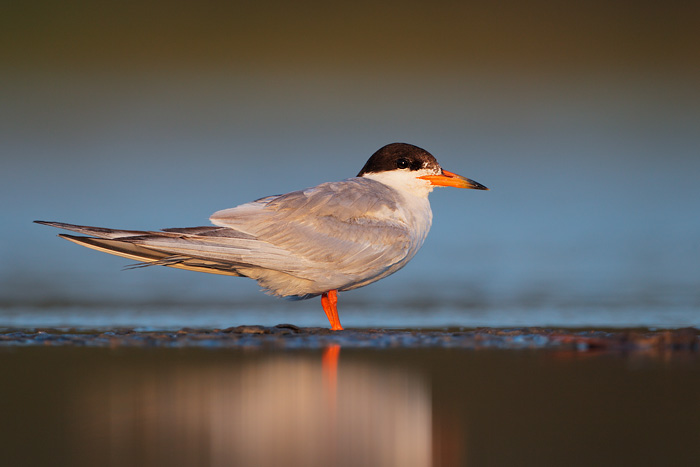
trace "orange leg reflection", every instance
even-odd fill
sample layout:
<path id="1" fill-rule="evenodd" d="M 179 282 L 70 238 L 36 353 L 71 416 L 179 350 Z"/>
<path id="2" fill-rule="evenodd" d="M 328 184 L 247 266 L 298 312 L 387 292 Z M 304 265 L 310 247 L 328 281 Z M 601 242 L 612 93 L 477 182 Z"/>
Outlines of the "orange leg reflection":
<path id="1" fill-rule="evenodd" d="M 327 414 L 325 431 L 328 436 L 328 448 L 335 461 L 338 461 L 334 457 L 337 452 L 337 438 L 338 434 L 337 427 L 338 422 L 337 417 L 337 402 L 338 374 L 337 374 L 340 349 L 340 345 L 336 344 L 332 344 L 324 349 L 322 358 L 323 392 L 327 405 Z"/>
<path id="2" fill-rule="evenodd" d="M 340 345 L 336 344 L 332 344 L 324 349 L 322 360 L 322 370 L 324 381 L 324 387 L 328 402 L 333 411 L 336 406 L 337 396 L 337 372 L 340 349 Z"/>

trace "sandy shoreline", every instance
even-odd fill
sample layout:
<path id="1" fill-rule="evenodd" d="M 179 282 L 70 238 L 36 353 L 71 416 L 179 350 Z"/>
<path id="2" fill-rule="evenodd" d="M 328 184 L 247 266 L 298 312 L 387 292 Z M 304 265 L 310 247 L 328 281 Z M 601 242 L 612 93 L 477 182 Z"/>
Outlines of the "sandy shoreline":
<path id="1" fill-rule="evenodd" d="M 281 324 L 273 327 L 257 326 L 242 326 L 224 329 L 202 330 L 185 328 L 177 331 L 145 331 L 130 329 L 97 330 L 81 329 L 19 329 L 5 328 L 0 330 L 0 346 L 79 346 L 117 348 L 121 347 L 238 348 L 316 349 L 337 345 L 344 348 L 438 348 L 485 349 L 551 349 L 584 352 L 671 352 L 700 353 L 700 330 L 693 328 L 653 331 L 627 329 L 623 330 L 578 330 L 535 328 L 479 328 L 472 330 L 405 330 L 353 329 L 335 333 L 323 328 L 301 328 L 287 324 Z"/>

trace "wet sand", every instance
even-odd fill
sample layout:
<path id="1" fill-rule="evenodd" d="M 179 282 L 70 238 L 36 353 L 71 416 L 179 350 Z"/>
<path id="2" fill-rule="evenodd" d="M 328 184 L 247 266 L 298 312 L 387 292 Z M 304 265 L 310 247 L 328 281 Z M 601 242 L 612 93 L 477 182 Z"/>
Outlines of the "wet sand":
<path id="1" fill-rule="evenodd" d="M 577 330 L 534 328 L 501 329 L 497 328 L 479 328 L 472 330 L 402 330 L 352 329 L 336 332 L 323 328 L 302 328 L 289 324 L 281 324 L 273 327 L 247 326 L 208 330 L 186 328 L 176 331 L 146 331 L 130 329 L 103 330 L 49 329 L 0 329 L 0 346 L 82 346 L 115 348 L 119 347 L 234 348 L 313 349 L 337 346 L 344 348 L 440 348 L 483 349 L 538 349 L 569 350 L 583 352 L 665 352 L 700 352 L 700 331 L 694 328 L 656 331 L 642 330 Z"/>

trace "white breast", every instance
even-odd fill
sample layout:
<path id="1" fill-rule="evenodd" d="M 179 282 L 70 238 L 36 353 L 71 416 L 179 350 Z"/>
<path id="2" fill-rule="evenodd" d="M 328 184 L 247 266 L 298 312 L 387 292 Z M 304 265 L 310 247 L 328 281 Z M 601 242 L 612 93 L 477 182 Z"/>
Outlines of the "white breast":
<path id="1" fill-rule="evenodd" d="M 378 181 L 392 188 L 401 194 L 403 199 L 394 215 L 400 216 L 402 221 L 406 223 L 414 233 L 416 241 L 416 251 L 423 243 L 430 229 L 432 221 L 432 213 L 428 197 L 434 186 L 428 181 L 417 178 L 423 175 L 434 174 L 433 170 L 425 169 L 418 171 L 403 171 L 399 170 L 366 174 L 362 177 Z"/>
<path id="2" fill-rule="evenodd" d="M 385 277 L 401 268 L 414 257 L 425 241 L 432 223 L 432 212 L 428 198 L 429 194 L 434 188 L 429 181 L 418 179 L 419 176 L 434 173 L 430 170 L 412 171 L 397 171 L 364 174 L 363 177 L 378 181 L 396 190 L 402 197 L 402 202 L 398 204 L 397 210 L 392 213 L 393 216 L 408 226 L 411 232 L 411 247 L 406 257 L 387 271 L 382 277 Z"/>

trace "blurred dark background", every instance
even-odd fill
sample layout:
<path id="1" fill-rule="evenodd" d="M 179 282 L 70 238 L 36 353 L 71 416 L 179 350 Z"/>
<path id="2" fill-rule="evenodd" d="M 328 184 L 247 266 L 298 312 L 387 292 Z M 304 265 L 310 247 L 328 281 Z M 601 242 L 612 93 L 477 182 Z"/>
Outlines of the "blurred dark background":
<path id="1" fill-rule="evenodd" d="M 354 176 L 374 150 L 393 141 L 411 142 L 432 152 L 444 167 L 487 185 L 490 193 L 440 189 L 431 196 L 435 225 L 422 251 L 406 269 L 376 285 L 340 296 L 345 325 L 553 325 L 669 326 L 700 325 L 700 187 L 700 5 L 693 2 L 588 2 L 579 5 L 554 2 L 355 2 L 351 5 L 299 2 L 5 2 L 0 9 L 0 194 L 2 202 L 0 233 L 0 325 L 168 324 L 174 326 L 296 323 L 324 325 L 319 303 L 290 303 L 263 296 L 252 281 L 158 268 L 122 272 L 129 261 L 91 252 L 55 238 L 56 231 L 30 223 L 34 218 L 138 230 L 207 224 L 210 213 L 260 197 Z"/>

